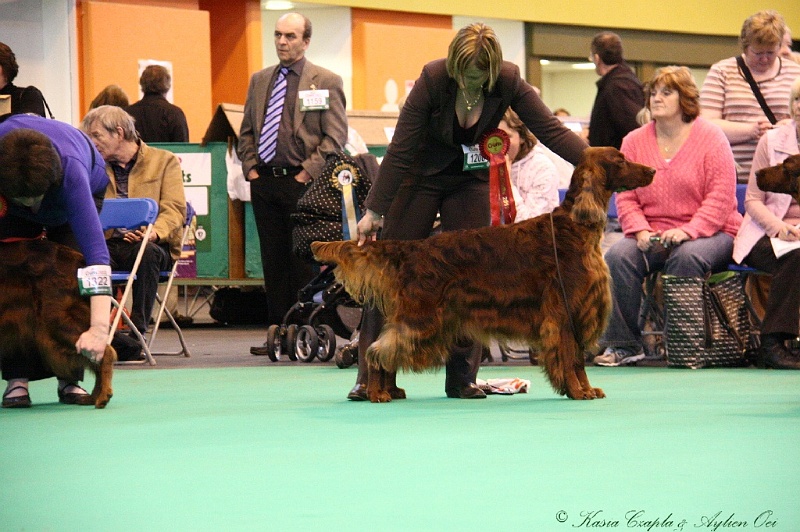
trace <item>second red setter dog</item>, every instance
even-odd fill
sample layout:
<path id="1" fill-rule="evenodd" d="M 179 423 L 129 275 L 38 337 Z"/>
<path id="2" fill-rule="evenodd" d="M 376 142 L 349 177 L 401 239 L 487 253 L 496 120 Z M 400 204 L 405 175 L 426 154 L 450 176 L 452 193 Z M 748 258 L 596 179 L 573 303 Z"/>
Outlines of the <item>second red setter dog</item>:
<path id="1" fill-rule="evenodd" d="M 764 168 L 756 172 L 757 184 L 760 189 L 765 191 L 789 194 L 793 196 L 796 201 L 800 202 L 800 155 L 792 155 L 784 160 L 781 164 L 771 167 Z"/>
<path id="2" fill-rule="evenodd" d="M 46 240 L 31 240 L 11 243 L 0 243 L 0 355 L 21 354 L 28 357 L 40 357 L 58 378 L 70 379 L 76 368 L 85 367 L 96 374 L 94 390 L 79 404 L 94 404 L 96 408 L 105 408 L 112 395 L 111 381 L 116 354 L 111 346 L 107 346 L 102 361 L 98 364 L 77 353 L 75 344 L 80 335 L 90 326 L 90 299 L 79 295 L 76 272 L 83 264 L 83 255 L 66 247 Z"/>
<path id="3" fill-rule="evenodd" d="M 369 367 L 394 373 L 397 369 L 420 371 L 443 365 L 455 341 L 465 336 L 484 343 L 494 340 L 521 342 L 539 351 L 539 362 L 556 392 L 574 399 L 604 398 L 603 390 L 591 386 L 584 370 L 584 351 L 595 345 L 606 325 L 611 305 L 609 273 L 600 249 L 611 192 L 649 185 L 656 170 L 627 160 L 614 148 L 588 148 L 580 165 L 576 168 L 564 202 L 552 213 L 510 225 L 444 233 L 419 241 L 377 241 L 360 247 L 353 242 L 312 243 L 312 249 L 318 261 L 337 264 L 335 276 L 358 302 L 374 301 L 386 316 L 385 326 L 376 342 L 366 352 Z M 370 371 L 366 393 L 373 403 L 391 400 L 382 372 Z"/>

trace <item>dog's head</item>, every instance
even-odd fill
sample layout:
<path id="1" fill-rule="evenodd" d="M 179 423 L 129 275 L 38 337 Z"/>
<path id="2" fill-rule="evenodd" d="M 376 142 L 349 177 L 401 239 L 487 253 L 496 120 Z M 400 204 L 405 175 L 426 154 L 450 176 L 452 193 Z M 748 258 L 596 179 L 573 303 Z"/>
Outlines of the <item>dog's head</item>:
<path id="1" fill-rule="evenodd" d="M 655 172 L 654 168 L 628 161 L 620 151 L 610 147 L 586 148 L 581 162 L 575 169 L 563 206 L 569 210 L 575 221 L 586 224 L 605 224 L 609 200 L 612 193 L 641 187 L 651 184 Z"/>
<path id="2" fill-rule="evenodd" d="M 778 165 L 761 169 L 756 172 L 757 185 L 761 190 L 771 192 L 783 193 L 792 195 L 797 200 L 800 195 L 800 155 L 792 155 Z"/>

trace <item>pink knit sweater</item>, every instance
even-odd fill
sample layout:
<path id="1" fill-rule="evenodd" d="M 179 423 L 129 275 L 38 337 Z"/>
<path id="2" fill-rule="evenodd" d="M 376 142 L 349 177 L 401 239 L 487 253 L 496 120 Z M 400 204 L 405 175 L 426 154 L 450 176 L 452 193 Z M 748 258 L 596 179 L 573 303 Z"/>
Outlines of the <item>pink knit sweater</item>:
<path id="1" fill-rule="evenodd" d="M 617 207 L 621 226 L 625 236 L 633 236 L 641 230 L 662 231 L 673 228 L 680 228 L 693 239 L 711 236 L 720 231 L 735 236 L 743 217 L 738 213 L 735 193 L 736 181 L 736 170 L 731 148 L 721 129 L 699 116 L 693 123 L 687 140 L 671 160 L 667 161 L 660 155 L 653 122 L 631 132 L 624 138 L 621 150 L 629 160 L 653 167 L 657 170 L 652 183 L 648 186 L 617 194 Z"/>

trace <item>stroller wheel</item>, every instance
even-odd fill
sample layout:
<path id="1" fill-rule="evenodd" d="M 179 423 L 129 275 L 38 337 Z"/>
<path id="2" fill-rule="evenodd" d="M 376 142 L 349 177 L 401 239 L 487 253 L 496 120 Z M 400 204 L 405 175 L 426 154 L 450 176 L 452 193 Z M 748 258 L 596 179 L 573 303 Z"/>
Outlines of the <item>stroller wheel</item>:
<path id="1" fill-rule="evenodd" d="M 343 369 L 349 368 L 351 366 L 355 363 L 357 354 L 357 347 L 349 345 L 344 345 L 337 348 L 334 357 L 335 362 L 338 368 Z"/>
<path id="2" fill-rule="evenodd" d="M 318 338 L 318 345 L 317 358 L 322 362 L 327 362 L 334 356 L 336 349 L 336 337 L 333 329 L 331 326 L 323 324 L 317 327 L 316 331 Z"/>
<path id="3" fill-rule="evenodd" d="M 291 361 L 297 361 L 296 346 L 297 335 L 298 331 L 298 326 L 295 324 L 287 325 L 284 340 L 284 349 L 288 356 Z"/>
<path id="4" fill-rule="evenodd" d="M 269 358 L 272 362 L 277 362 L 281 353 L 281 342 L 280 327 L 277 325 L 271 325 L 267 330 L 266 345 L 271 347 L 270 351 L 267 354 Z"/>
<path id="5" fill-rule="evenodd" d="M 296 358 L 303 362 L 311 362 L 317 354 L 319 347 L 319 340 L 316 332 L 312 326 L 308 325 L 304 325 L 297 330 L 296 339 L 295 343 L 291 347 L 294 351 Z"/>

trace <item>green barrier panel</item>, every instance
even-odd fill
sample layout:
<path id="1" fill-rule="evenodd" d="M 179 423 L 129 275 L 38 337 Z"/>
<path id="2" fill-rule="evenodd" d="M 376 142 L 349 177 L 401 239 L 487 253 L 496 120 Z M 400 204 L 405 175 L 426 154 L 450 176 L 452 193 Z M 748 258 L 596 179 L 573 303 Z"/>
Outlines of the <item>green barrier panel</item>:
<path id="1" fill-rule="evenodd" d="M 244 202 L 245 248 L 245 275 L 249 278 L 262 278 L 263 274 L 260 251 L 260 245 L 251 202 Z"/>
<path id="2" fill-rule="evenodd" d="M 227 173 L 225 160 L 227 144 L 222 142 L 212 142 L 204 146 L 192 143 L 153 143 L 152 146 L 170 151 L 176 154 L 181 162 L 186 196 L 198 213 L 196 236 L 197 278 L 227 278 L 229 274 Z"/>

